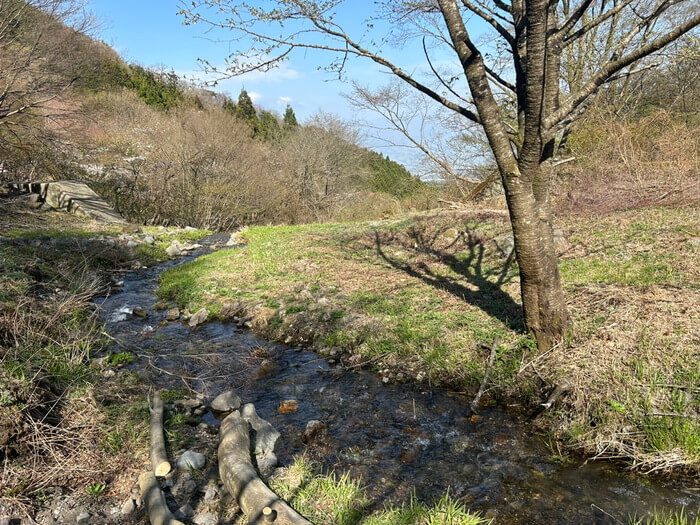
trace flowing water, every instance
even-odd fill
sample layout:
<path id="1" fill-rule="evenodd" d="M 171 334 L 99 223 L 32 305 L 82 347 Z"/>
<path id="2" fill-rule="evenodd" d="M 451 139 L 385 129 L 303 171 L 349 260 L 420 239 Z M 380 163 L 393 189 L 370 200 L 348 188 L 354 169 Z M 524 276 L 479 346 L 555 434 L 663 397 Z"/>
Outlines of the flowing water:
<path id="1" fill-rule="evenodd" d="M 384 385 L 378 377 L 365 371 L 349 371 L 333 366 L 313 352 L 268 343 L 230 323 L 210 322 L 195 330 L 179 322 L 164 322 L 165 313 L 154 310 L 159 273 L 172 264 L 181 264 L 196 255 L 125 276 L 123 292 L 99 301 L 108 331 L 122 345 L 136 350 L 137 359 L 129 366 L 162 388 L 187 387 L 210 398 L 232 388 L 244 401 L 254 403 L 260 416 L 270 421 L 282 434 L 279 457 L 282 464 L 288 464 L 295 455 L 304 453 L 327 468 L 360 476 L 371 498 L 377 505 L 406 503 L 413 494 L 424 501 L 448 492 L 471 508 L 497 516 L 497 523 L 627 523 L 630 515 L 643 516 L 655 510 L 681 511 L 694 518 L 700 508 L 699 483 L 655 479 L 629 474 L 606 462 L 559 463 L 521 415 L 494 407 L 469 418 L 469 397 L 422 385 Z M 305 445 L 301 437 L 309 420 L 319 420 L 327 426 L 322 438 Z M 279 402 L 290 399 L 298 400 L 298 412 L 289 414 L 278 413 Z M 136 318 L 126 314 L 136 306 L 147 309 L 148 318 Z M 203 417 L 210 425 L 219 423 L 211 413 Z"/>

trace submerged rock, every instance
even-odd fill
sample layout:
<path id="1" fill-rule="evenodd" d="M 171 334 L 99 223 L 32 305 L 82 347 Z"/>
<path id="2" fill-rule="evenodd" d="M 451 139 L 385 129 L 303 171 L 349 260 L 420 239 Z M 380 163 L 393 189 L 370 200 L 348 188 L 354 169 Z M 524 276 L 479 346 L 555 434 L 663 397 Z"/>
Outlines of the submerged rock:
<path id="1" fill-rule="evenodd" d="M 290 400 L 285 400 L 280 403 L 278 410 L 281 413 L 296 413 L 298 410 L 298 402 L 292 399 Z"/>
<path id="2" fill-rule="evenodd" d="M 133 316 L 143 318 L 147 317 L 148 315 L 147 311 L 144 309 L 139 307 L 135 307 L 132 312 Z"/>

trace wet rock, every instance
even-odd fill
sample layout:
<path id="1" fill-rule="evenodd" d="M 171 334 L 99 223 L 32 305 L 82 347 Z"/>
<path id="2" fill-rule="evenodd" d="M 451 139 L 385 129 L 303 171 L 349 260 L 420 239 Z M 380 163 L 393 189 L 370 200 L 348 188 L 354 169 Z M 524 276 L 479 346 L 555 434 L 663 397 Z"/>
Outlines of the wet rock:
<path id="1" fill-rule="evenodd" d="M 132 514 L 136 509 L 136 505 L 133 499 L 132 498 L 128 498 L 122 505 L 120 509 L 120 512 L 122 516 L 128 516 Z"/>
<path id="2" fill-rule="evenodd" d="M 182 255 L 182 251 L 181 248 L 176 244 L 174 243 L 169 246 L 165 250 L 167 255 L 172 258 Z"/>
<path id="3" fill-rule="evenodd" d="M 321 422 L 317 420 L 312 420 L 307 423 L 302 439 L 303 443 L 308 443 L 313 440 L 316 435 L 322 430 L 326 428 L 326 425 Z"/>
<path id="4" fill-rule="evenodd" d="M 281 413 L 296 413 L 298 410 L 298 402 L 293 399 L 285 400 L 280 403 L 278 410 Z"/>
<path id="5" fill-rule="evenodd" d="M 231 391 L 227 391 L 217 396 L 212 402 L 211 405 L 212 410 L 219 412 L 230 412 L 239 409 L 241 405 L 241 399 Z"/>
<path id="6" fill-rule="evenodd" d="M 189 320 L 189 327 L 195 327 L 202 324 L 207 320 L 208 316 L 208 312 L 206 308 L 202 308 L 196 312 Z"/>
<path id="7" fill-rule="evenodd" d="M 148 316 L 148 314 L 146 310 L 142 308 L 138 307 L 135 307 L 132 312 L 132 315 L 136 317 L 144 318 Z"/>
<path id="8" fill-rule="evenodd" d="M 177 467 L 183 469 L 192 469 L 197 470 L 201 469 L 205 466 L 206 462 L 206 457 L 202 454 L 191 450 L 187 450 L 178 458 L 177 463 Z"/>
<path id="9" fill-rule="evenodd" d="M 269 359 L 263 359 L 260 364 L 260 366 L 257 375 L 258 379 L 268 378 L 274 375 L 278 372 L 279 368 L 275 362 Z"/>
<path id="10" fill-rule="evenodd" d="M 154 304 L 153 306 L 156 311 L 162 311 L 167 310 L 168 306 L 168 305 L 167 301 L 161 300 Z"/>
<path id="11" fill-rule="evenodd" d="M 192 519 L 193 523 L 197 525 L 215 525 L 219 522 L 217 516 L 213 513 L 208 512 L 199 514 Z"/>
<path id="12" fill-rule="evenodd" d="M 165 317 L 167 321 L 173 321 L 177 320 L 180 316 L 180 312 L 179 308 L 173 308 L 169 310 L 168 310 Z"/>

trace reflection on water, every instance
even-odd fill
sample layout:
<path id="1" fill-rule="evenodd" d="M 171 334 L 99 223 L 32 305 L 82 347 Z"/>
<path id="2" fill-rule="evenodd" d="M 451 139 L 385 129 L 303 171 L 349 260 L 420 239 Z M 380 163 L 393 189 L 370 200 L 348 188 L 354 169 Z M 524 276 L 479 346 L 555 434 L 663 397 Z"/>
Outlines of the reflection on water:
<path id="1" fill-rule="evenodd" d="M 629 514 L 640 516 L 655 510 L 681 510 L 694 518 L 700 507 L 699 486 L 642 477 L 620 472 L 608 463 L 595 462 L 563 466 L 550 458 L 550 452 L 519 415 L 500 409 L 485 410 L 476 417 L 467 417 L 470 399 L 447 391 L 417 386 L 385 385 L 374 375 L 364 371 L 354 372 L 331 366 L 315 353 L 267 343 L 232 325 L 213 322 L 194 330 L 179 322 L 165 323 L 165 313 L 153 310 L 156 298 L 153 292 L 161 266 L 126 277 L 123 292 L 100 301 L 108 332 L 123 346 L 136 350 L 137 357 L 130 367 L 163 388 L 188 387 L 211 398 L 231 388 L 246 402 L 254 402 L 260 416 L 270 421 L 283 435 L 279 459 L 285 465 L 296 454 L 302 453 L 326 466 L 361 478 L 376 506 L 406 502 L 413 493 L 422 500 L 441 495 L 448 490 L 473 510 L 489 511 L 502 523 L 627 523 Z M 309 420 L 320 420 L 327 430 L 309 444 L 302 443 L 303 432 Z M 298 400 L 298 412 L 282 414 L 276 410 L 282 401 L 290 399 Z M 125 315 L 135 307 L 145 308 L 149 316 L 143 319 Z M 218 423 L 210 413 L 203 418 L 210 424 Z"/>

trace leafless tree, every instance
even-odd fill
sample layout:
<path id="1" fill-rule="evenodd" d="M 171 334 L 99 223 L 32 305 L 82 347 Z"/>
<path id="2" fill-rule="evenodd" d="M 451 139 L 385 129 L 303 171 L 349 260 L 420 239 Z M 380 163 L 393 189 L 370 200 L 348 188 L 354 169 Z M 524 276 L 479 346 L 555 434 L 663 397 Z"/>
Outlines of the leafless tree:
<path id="1" fill-rule="evenodd" d="M 231 0 L 194 0 L 181 6 L 186 24 L 203 23 L 231 31 L 246 49 L 229 57 L 226 64 L 228 75 L 267 70 L 287 58 L 297 48 L 328 51 L 336 57 L 329 66 L 342 74 L 349 59 L 357 57 L 373 61 L 437 103 L 483 128 L 504 186 L 514 235 L 516 258 L 519 265 L 525 322 L 541 349 L 548 348 L 567 331 L 570 321 L 554 248 L 550 194 L 553 158 L 562 133 L 585 111 L 593 96 L 610 80 L 633 73 L 641 61 L 698 26 L 700 17 L 691 0 L 397 0 L 376 3 L 376 12 L 368 13 L 365 29 L 343 21 L 348 9 L 358 9 L 340 0 L 285 0 L 249 3 Z M 576 82 L 569 82 L 570 90 L 562 90 L 565 54 L 588 37 L 596 46 L 595 60 L 581 72 Z M 384 50 L 406 37 L 424 36 L 430 41 L 425 47 L 425 69 L 434 73 L 429 81 L 414 67 L 416 55 L 396 53 L 405 63 L 394 62 Z M 501 46 L 475 41 L 467 28 L 472 17 L 478 17 L 490 27 Z M 455 68 L 451 78 L 439 74 L 431 59 L 441 48 L 454 57 Z M 508 54 L 509 69 L 501 69 L 501 50 Z M 503 109 L 509 99 L 514 101 L 512 114 Z M 496 61 L 488 60 L 495 48 L 498 52 Z M 390 24 L 377 23 L 378 18 L 389 20 Z"/>
<path id="2" fill-rule="evenodd" d="M 48 106 L 70 87 L 77 78 L 75 69 L 79 61 L 74 52 L 76 47 L 67 44 L 79 38 L 86 38 L 85 34 L 96 27 L 95 19 L 87 9 L 84 0 L 0 0 L 0 147 L 19 142 L 24 130 L 37 125 L 28 117 L 35 115 L 50 117 L 50 112 L 39 110 Z"/>

